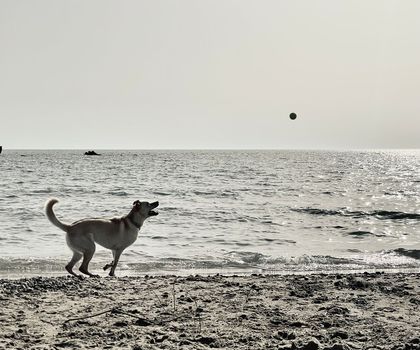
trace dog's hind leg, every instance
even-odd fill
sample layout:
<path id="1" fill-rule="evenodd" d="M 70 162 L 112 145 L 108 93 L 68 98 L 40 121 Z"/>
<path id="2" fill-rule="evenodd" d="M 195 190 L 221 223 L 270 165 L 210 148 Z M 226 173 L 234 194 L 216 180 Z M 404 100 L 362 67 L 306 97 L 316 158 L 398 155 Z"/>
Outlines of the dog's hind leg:
<path id="1" fill-rule="evenodd" d="M 74 276 L 79 277 L 81 277 L 80 276 L 73 272 L 73 268 L 76 263 L 81 259 L 83 255 L 81 253 L 77 252 L 73 252 L 73 256 L 69 263 L 65 266 L 65 268 L 67 271 L 69 273 Z"/>
<path id="2" fill-rule="evenodd" d="M 109 276 L 115 276 L 115 270 L 118 263 L 120 257 L 123 251 L 123 249 L 121 250 L 113 250 L 114 261 L 113 262 L 111 268 L 111 272 L 110 270 Z"/>
<path id="3" fill-rule="evenodd" d="M 82 273 L 92 277 L 100 277 L 97 275 L 93 274 L 88 271 L 88 266 L 95 252 L 95 245 L 92 241 L 89 247 L 88 247 L 83 254 L 83 261 L 80 267 L 79 266 L 79 271 L 82 272 Z"/>

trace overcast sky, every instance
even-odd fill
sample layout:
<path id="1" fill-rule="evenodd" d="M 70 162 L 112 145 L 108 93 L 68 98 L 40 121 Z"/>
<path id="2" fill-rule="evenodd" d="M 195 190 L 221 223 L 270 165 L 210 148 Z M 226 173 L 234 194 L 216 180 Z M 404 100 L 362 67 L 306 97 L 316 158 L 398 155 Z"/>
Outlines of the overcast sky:
<path id="1" fill-rule="evenodd" d="M 213 148 L 420 148 L 420 0 L 254 0 L 166 0 L 135 1 L 77 0 L 68 1 L 48 0 L 0 0 L 0 145 L 6 148 L 79 148 L 84 149 Z M 288 118 L 290 111 L 299 116 L 294 122 Z"/>

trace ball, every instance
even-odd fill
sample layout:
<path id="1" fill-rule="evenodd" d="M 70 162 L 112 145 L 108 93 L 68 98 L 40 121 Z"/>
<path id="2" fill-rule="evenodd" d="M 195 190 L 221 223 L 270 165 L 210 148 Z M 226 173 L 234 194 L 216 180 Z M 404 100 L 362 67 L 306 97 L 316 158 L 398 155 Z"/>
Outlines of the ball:
<path id="1" fill-rule="evenodd" d="M 289 117 L 290 117 L 291 120 L 295 120 L 297 117 L 296 113 L 290 113 Z"/>

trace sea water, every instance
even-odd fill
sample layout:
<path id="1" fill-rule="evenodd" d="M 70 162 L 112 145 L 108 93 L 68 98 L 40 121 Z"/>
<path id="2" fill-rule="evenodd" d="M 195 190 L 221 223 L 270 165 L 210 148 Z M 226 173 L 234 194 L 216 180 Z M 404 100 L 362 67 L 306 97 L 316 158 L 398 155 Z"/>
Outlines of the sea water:
<path id="1" fill-rule="evenodd" d="M 420 269 L 420 150 L 324 151 L 241 151 L 153 150 L 148 151 L 102 150 L 100 156 L 86 156 L 79 150 L 4 150 L 0 157 L 0 274 L 63 273 L 63 267 L 72 255 L 65 241 L 65 234 L 47 220 L 44 211 L 44 203 L 52 196 L 60 200 L 54 209 L 58 218 L 66 224 L 87 217 L 118 217 L 128 213 L 134 201 L 160 201 L 159 215 L 149 218 L 141 229 L 138 240 L 123 253 L 117 273 L 122 274 L 213 272 L 261 272 L 270 273 L 347 271 L 381 269 Z M 112 260 L 111 252 L 98 246 L 90 268 L 99 273 L 102 266 Z"/>

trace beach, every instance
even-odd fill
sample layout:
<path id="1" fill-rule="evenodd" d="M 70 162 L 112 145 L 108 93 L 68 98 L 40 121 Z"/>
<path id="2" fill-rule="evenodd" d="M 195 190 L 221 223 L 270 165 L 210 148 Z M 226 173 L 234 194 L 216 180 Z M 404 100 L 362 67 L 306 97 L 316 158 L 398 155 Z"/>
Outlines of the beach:
<path id="1" fill-rule="evenodd" d="M 420 71 L 419 0 L 394 1 L 250 1 L 18 1 L 0 1 L 0 35 L 3 52 L 0 58 L 0 305 L 0 350 L 74 350 L 78 349 L 177 350 L 420 350 L 420 108 L 418 94 Z"/>
<path id="2" fill-rule="evenodd" d="M 202 349 L 215 348 L 238 349 L 420 349 L 420 273 L 389 273 L 377 272 L 373 273 L 339 274 L 274 275 L 229 275 L 151 276 L 106 278 L 38 277 L 0 280 L 0 298 L 2 306 L 0 313 L 0 349 L 87 349 L 91 348 L 112 349 Z"/>

